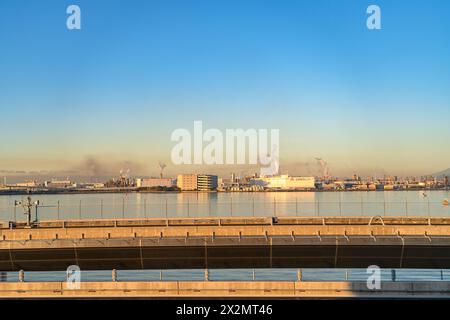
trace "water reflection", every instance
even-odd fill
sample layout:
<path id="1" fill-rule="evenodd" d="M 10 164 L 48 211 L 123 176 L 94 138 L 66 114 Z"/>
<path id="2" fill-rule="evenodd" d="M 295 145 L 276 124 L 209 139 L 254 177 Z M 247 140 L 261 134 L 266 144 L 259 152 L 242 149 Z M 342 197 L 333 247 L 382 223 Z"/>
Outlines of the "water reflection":
<path id="1" fill-rule="evenodd" d="M 442 204 L 442 200 L 450 198 L 449 191 L 427 191 L 426 198 L 421 191 L 381 191 L 377 192 L 277 192 L 255 193 L 199 193 L 195 192 L 173 193 L 126 193 L 45 195 L 34 195 L 33 199 L 39 199 L 42 205 L 38 211 L 40 220 L 55 219 L 80 219 L 165 217 L 224 216 L 371 216 L 375 215 L 398 216 L 450 216 L 450 208 Z M 22 209 L 14 206 L 15 199 L 21 201 L 26 196 L 0 196 L 0 220 L 24 220 Z"/>

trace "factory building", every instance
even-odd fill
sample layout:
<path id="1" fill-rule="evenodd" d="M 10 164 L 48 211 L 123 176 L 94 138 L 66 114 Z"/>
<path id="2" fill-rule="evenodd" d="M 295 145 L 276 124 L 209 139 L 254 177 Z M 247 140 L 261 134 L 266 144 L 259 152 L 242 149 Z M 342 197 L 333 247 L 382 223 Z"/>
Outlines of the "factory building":
<path id="1" fill-rule="evenodd" d="M 251 182 L 253 184 L 262 186 L 268 189 L 291 190 L 300 190 L 315 189 L 315 177 L 293 177 L 286 175 L 279 175 L 281 176 L 264 177 L 252 179 Z"/>

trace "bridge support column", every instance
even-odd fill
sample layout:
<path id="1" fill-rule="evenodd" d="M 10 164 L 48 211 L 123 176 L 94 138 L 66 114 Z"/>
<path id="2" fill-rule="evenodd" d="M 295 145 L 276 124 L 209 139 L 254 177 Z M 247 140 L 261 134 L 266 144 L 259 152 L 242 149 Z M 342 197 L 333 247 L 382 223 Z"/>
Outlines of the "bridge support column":
<path id="1" fill-rule="evenodd" d="M 19 277 L 19 282 L 24 282 L 24 271 L 22 270 L 20 270 L 18 275 Z"/>
<path id="2" fill-rule="evenodd" d="M 205 269 L 204 274 L 204 279 L 205 281 L 209 281 L 209 270 L 207 269 Z"/>

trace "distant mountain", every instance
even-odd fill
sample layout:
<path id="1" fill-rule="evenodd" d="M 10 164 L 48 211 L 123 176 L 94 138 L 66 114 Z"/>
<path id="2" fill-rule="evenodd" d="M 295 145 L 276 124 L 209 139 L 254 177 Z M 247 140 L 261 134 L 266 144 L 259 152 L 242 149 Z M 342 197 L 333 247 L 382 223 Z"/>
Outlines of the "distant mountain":
<path id="1" fill-rule="evenodd" d="M 450 178 L 450 168 L 446 168 L 448 169 L 432 174 L 432 176 L 438 177 L 449 176 Z"/>

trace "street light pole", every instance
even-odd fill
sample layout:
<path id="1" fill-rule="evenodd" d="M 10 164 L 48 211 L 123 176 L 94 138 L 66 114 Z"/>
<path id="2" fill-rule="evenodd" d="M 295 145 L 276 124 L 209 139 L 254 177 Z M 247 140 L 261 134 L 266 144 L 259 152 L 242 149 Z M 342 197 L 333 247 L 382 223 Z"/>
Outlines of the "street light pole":
<path id="1" fill-rule="evenodd" d="M 21 201 L 17 201 L 17 199 L 14 204 L 16 206 L 14 207 L 21 206 L 24 208 L 24 213 L 27 217 L 27 226 L 30 227 L 31 227 L 32 220 L 31 222 L 32 215 L 32 209 L 34 206 L 36 214 L 36 218 L 35 222 L 37 222 L 38 218 L 37 214 L 37 210 L 40 203 L 39 200 L 32 202 L 31 197 L 32 196 L 28 196 L 27 198 L 27 201 L 24 205 Z"/>

